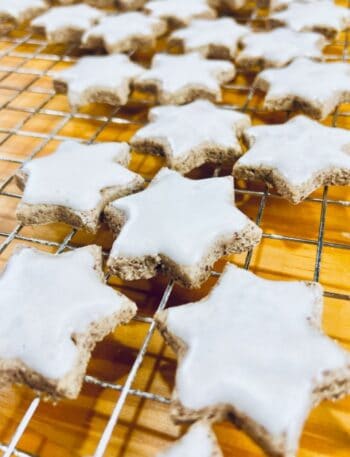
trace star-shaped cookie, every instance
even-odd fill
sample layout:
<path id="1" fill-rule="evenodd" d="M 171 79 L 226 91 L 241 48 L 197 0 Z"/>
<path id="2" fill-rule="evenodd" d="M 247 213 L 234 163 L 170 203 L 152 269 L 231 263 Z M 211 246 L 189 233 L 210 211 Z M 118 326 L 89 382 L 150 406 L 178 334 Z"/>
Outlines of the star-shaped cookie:
<path id="1" fill-rule="evenodd" d="M 45 11 L 48 7 L 48 4 L 43 0 L 0 0 L 0 21 L 11 21 L 17 23 L 21 23 L 25 21 L 29 20 Z"/>
<path id="2" fill-rule="evenodd" d="M 263 67 L 261 68 L 276 67 L 282 67 L 298 57 L 303 57 L 322 60 L 322 50 L 327 44 L 326 40 L 321 34 L 310 32 L 299 33 L 284 27 L 265 32 L 252 32 L 241 39 L 241 44 L 243 49 L 238 55 L 236 59 L 236 64 L 242 67 L 246 68 Z"/>
<path id="3" fill-rule="evenodd" d="M 167 26 L 166 22 L 160 19 L 152 17 L 140 12 L 128 12 L 126 13 L 105 17 L 98 24 L 91 28 L 83 35 L 82 44 L 88 48 L 105 48 L 107 52 L 111 53 L 122 52 L 129 52 L 135 50 L 140 47 L 154 45 L 157 37 L 165 33 Z"/>
<path id="4" fill-rule="evenodd" d="M 125 168 L 129 162 L 129 146 L 125 143 L 102 143 L 91 145 L 86 145 L 73 141 L 67 141 L 60 144 L 54 154 L 41 158 L 35 159 L 25 164 L 17 176 L 18 185 L 24 190 L 21 202 L 17 208 L 17 217 L 24 225 L 43 224 L 54 222 L 65 222 L 77 228 L 83 228 L 94 233 L 98 230 L 100 215 L 106 204 L 115 199 L 124 196 L 141 189 L 144 183 L 142 177 Z"/>
<path id="5" fill-rule="evenodd" d="M 139 65 L 131 61 L 129 57 L 123 54 L 115 54 L 108 56 L 100 56 L 84 57 L 78 60 L 76 64 L 66 70 L 54 74 L 54 87 L 57 93 L 67 93 L 70 105 L 75 108 L 91 103 L 107 103 L 113 105 L 125 105 L 128 101 L 131 85 L 135 78 L 143 73 L 144 69 Z"/>
<path id="6" fill-rule="evenodd" d="M 185 287 L 198 287 L 209 277 L 211 266 L 221 257 L 229 253 L 247 251 L 259 242 L 261 237 L 261 230 L 240 211 L 234 206 L 234 188 L 232 178 L 228 177 L 194 180 L 186 178 L 174 171 L 163 168 L 144 191 L 115 201 L 106 207 L 105 214 L 113 231 L 119 233 L 113 245 L 108 262 L 109 270 L 124 279 L 129 280 L 154 277 L 158 272 L 166 273 Z"/>
<path id="7" fill-rule="evenodd" d="M 153 0 L 146 3 L 144 7 L 145 10 L 154 16 L 168 21 L 168 22 L 171 27 L 188 25 L 193 19 L 200 18 L 214 18 L 216 15 L 215 11 L 209 6 L 207 0 Z"/>
<path id="8" fill-rule="evenodd" d="M 204 57 L 208 57 L 222 59 L 233 59 L 237 52 L 238 43 L 241 38 L 248 33 L 248 28 L 237 23 L 234 19 L 227 17 L 209 20 L 205 19 L 201 19 L 193 20 L 189 26 L 173 32 L 170 36 L 169 41 L 169 46 L 180 46 L 186 52 L 197 51 L 201 53 Z"/>
<path id="9" fill-rule="evenodd" d="M 136 312 L 135 304 L 120 293 L 105 284 L 101 265 L 102 259 L 101 247 L 89 246 L 55 255 L 22 246 L 12 255 L 0 277 L 0 310 L 2 317 L 0 321 L 0 386 L 18 383 L 26 384 L 50 397 L 57 398 L 63 397 L 74 398 L 78 396 L 91 352 L 98 341 L 114 330 L 116 326 L 129 321 Z"/>
<path id="10" fill-rule="evenodd" d="M 316 283 L 275 281 L 263 279 L 243 269 L 229 265 L 210 294 L 198 302 L 171 308 L 156 315 L 156 321 L 165 338 L 178 354 L 179 360 L 176 378 L 172 415 L 176 421 L 190 421 L 206 417 L 215 420 L 230 419 L 247 433 L 271 456 L 287 457 L 295 455 L 304 423 L 311 408 L 324 399 L 336 399 L 350 391 L 350 355 L 322 332 L 322 287 Z"/>
<path id="11" fill-rule="evenodd" d="M 340 185 L 350 184 L 350 131 L 343 129 L 326 127 L 304 116 L 298 116 L 281 125 L 251 127 L 244 131 L 244 136 L 250 148 L 246 154 L 238 160 L 233 169 L 235 177 L 246 179 L 262 179 L 275 187 L 278 193 L 294 203 L 298 203 L 320 186 L 329 184 Z"/>
<path id="12" fill-rule="evenodd" d="M 157 457 L 223 457 L 215 436 L 210 425 L 207 421 L 199 421 L 190 427 L 186 434 L 174 444 L 164 451 L 157 455 Z"/>
<path id="13" fill-rule="evenodd" d="M 327 37 L 331 39 L 339 32 L 346 29 L 350 24 L 350 11 L 346 8 L 335 5 L 332 1 L 316 0 L 311 2 L 293 2 L 286 10 L 276 12 L 270 15 L 270 22 L 274 25 L 284 25 L 296 31 L 313 31 L 322 33 Z"/>
<path id="14" fill-rule="evenodd" d="M 151 69 L 144 71 L 142 75 L 137 78 L 134 84 L 136 88 L 155 94 L 160 104 L 184 104 L 199 98 L 206 98 L 215 101 L 221 101 L 221 89 L 220 85 L 233 79 L 235 75 L 235 68 L 233 64 L 229 62 L 218 60 L 208 60 L 204 58 L 198 53 L 194 52 L 183 55 L 157 54 L 153 57 Z"/>
<path id="15" fill-rule="evenodd" d="M 271 111 L 282 110 L 300 109 L 312 117 L 319 119 L 323 119 L 328 115 L 341 103 L 350 101 L 350 65 L 342 62 L 329 63 L 321 62 L 317 62 L 304 58 L 298 58 L 284 68 L 270 69 L 265 70 L 259 73 L 255 81 L 255 87 L 267 93 L 264 102 L 264 108 Z"/>
<path id="16" fill-rule="evenodd" d="M 131 145 L 139 151 L 165 155 L 167 166 L 180 172 L 185 173 L 207 162 L 222 163 L 228 161 L 232 162 L 243 153 L 239 140 L 243 130 L 251 125 L 249 116 L 236 111 L 219 108 L 207 100 L 198 100 L 183 106 L 164 106 L 152 108 L 149 113 L 149 124 L 137 131 L 131 141 Z"/>
<path id="17" fill-rule="evenodd" d="M 55 43 L 66 43 L 71 42 L 79 44 L 83 33 L 100 20 L 105 14 L 104 12 L 85 4 L 77 4 L 75 5 L 52 7 L 45 13 L 37 17 L 31 21 L 31 26 L 35 32 L 45 34 L 48 41 Z"/>

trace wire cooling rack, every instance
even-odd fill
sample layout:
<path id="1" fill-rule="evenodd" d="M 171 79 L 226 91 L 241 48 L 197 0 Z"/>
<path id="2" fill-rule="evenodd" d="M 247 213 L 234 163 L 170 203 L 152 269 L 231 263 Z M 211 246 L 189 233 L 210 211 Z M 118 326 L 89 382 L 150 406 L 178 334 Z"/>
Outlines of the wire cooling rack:
<path id="1" fill-rule="evenodd" d="M 74 230 L 59 228 L 58 232 L 44 228 L 26 228 L 14 222 L 14 208 L 21 196 L 13 182 L 15 171 L 24 163 L 53 149 L 57 142 L 74 137 L 86 143 L 110 140 L 127 140 L 131 137 L 130 129 L 135 130 L 145 123 L 147 110 L 151 105 L 148 99 L 136 96 L 126 108 L 99 107 L 71 113 L 63 96 L 55 94 L 50 83 L 51 73 L 74 61 L 80 51 L 75 47 L 53 46 L 24 28 L 0 37 L 0 170 L 3 176 L 0 180 L 0 199 L 5 202 L 0 230 L 0 256 L 4 256 L 19 241 L 58 253 L 99 239 L 91 239 Z M 320 280 L 325 287 L 325 297 L 332 303 L 339 302 L 349 307 L 350 288 L 343 268 L 350 270 L 350 203 L 350 193 L 347 189 L 327 188 L 315 193 L 298 207 L 294 207 L 266 189 L 237 183 L 237 204 L 264 229 L 262 244 L 244 256 L 232 256 L 230 260 L 268 276 Z M 98 392 L 108 391 L 116 395 L 108 412 L 103 414 L 104 422 L 95 435 L 90 451 L 96 457 L 112 455 L 129 455 L 128 448 L 123 445 L 117 452 L 110 449 L 110 441 L 118 432 L 123 412 L 129 399 L 133 397 L 151 402 L 150 410 L 157 404 L 169 406 L 169 395 L 138 387 L 135 382 L 150 348 L 155 329 L 153 313 L 169 305 L 187 301 L 192 297 L 172 283 L 156 279 L 151 284 L 160 284 L 155 295 L 153 290 L 142 285 L 148 295 L 158 300 L 149 313 L 142 308 L 144 295 L 137 300 L 141 311 L 134 321 L 145 327 L 137 347 L 131 346 L 131 357 L 122 383 L 107 381 L 108 377 L 87 375 L 84 383 L 98 388 Z M 32 457 L 36 455 L 51 455 L 37 445 L 35 452 L 20 446 L 37 415 L 44 415 L 38 409 L 41 399 L 34 396 L 21 407 L 21 414 L 16 416 L 16 424 L 9 416 L 2 427 L 0 401 L 0 438 L 6 435 L 6 440 L 0 442 L 0 451 L 5 456 Z M 262 95 L 254 92 L 252 85 L 254 74 L 239 74 L 233 83 L 225 86 L 223 106 L 229 109 L 235 108 L 250 113 L 254 123 L 283 122 L 291 113 L 268 114 L 261 109 Z M 326 49 L 326 60 L 348 60 L 348 34 L 344 33 Z M 137 154 L 132 167 L 150 179 L 156 170 L 158 160 Z M 350 106 L 342 105 L 324 122 L 329 125 L 350 128 Z M 239 441 L 242 452 L 234 455 L 259 455 L 253 445 Z M 247 21 L 262 21 L 253 8 L 243 19 Z M 74 449 L 52 455 L 87 455 Z M 108 277 L 109 282 L 115 287 L 127 287 L 115 278 Z M 294 264 L 293 255 L 294 251 L 301 252 L 299 261 Z M 130 451 L 130 455 L 152 455 L 144 450 L 139 453 Z M 152 427 L 159 429 L 159 420 L 156 415 Z M 212 273 L 214 280 L 220 273 L 220 266 Z M 284 259 L 282 267 L 276 261 L 276 257 Z M 31 145 L 30 152 L 26 150 L 27 138 Z M 110 245 L 102 242 L 106 254 Z M 147 167 L 146 161 L 153 160 L 152 165 Z M 345 410 L 350 417 L 350 404 Z M 334 329 L 334 336 L 343 339 Z M 223 439 L 230 450 L 229 440 Z M 226 433 L 233 433 L 231 425 Z M 210 172 L 205 169 L 201 172 L 205 175 Z M 58 425 L 66 419 L 57 419 Z M 330 275 L 337 279 L 328 281 Z M 323 263 L 327 264 L 323 275 Z M 332 221 L 328 230 L 328 220 Z M 131 292 L 126 288 L 123 292 Z"/>

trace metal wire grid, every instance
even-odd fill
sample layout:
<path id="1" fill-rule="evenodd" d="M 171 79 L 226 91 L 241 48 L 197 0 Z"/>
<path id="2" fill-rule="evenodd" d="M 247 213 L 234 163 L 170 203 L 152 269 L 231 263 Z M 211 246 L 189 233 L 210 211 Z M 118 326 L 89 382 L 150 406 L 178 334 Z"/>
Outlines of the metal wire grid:
<path id="1" fill-rule="evenodd" d="M 25 118 L 17 124 L 15 128 L 0 128 L 0 133 L 5 134 L 0 142 L 0 146 L 13 135 L 19 135 L 42 139 L 42 143 L 32 151 L 24 161 L 0 156 L 0 161 L 11 162 L 21 165 L 35 157 L 52 140 L 59 140 L 72 139 L 57 133 L 72 119 L 84 119 L 100 122 L 100 126 L 90 138 L 83 142 L 90 143 L 95 141 L 102 130 L 110 123 L 137 123 L 117 116 L 119 108 L 115 108 L 109 116 L 97 116 L 75 112 L 67 112 L 47 109 L 43 107 L 51 101 L 55 95 L 54 91 L 30 88 L 34 81 L 31 81 L 20 89 L 15 90 L 13 96 L 1 107 L 28 113 L 29 118 Z M 7 57 L 19 57 L 23 59 L 16 67 L 5 67 L 0 65 L 0 72 L 5 73 L 0 78 L 0 86 L 2 90 L 8 88 L 2 83 L 10 73 L 34 75 L 35 80 L 50 75 L 50 71 L 58 62 L 75 61 L 70 55 L 73 47 L 68 48 L 62 55 L 50 54 L 44 54 L 43 50 L 47 47 L 47 42 L 33 38 L 31 32 L 20 38 L 15 38 L 8 36 L 0 38 L 2 42 L 8 42 L 9 46 L 4 52 L 0 53 L 0 58 Z M 143 361 L 150 341 L 155 330 L 155 324 L 153 319 L 148 317 L 136 317 L 135 319 L 148 325 L 148 330 L 134 362 L 123 385 L 107 382 L 89 375 L 85 376 L 85 382 L 95 384 L 103 388 L 114 390 L 120 392 L 119 396 L 112 413 L 96 448 L 95 457 L 102 457 L 105 453 L 110 439 L 128 395 L 133 395 L 141 398 L 168 404 L 170 399 L 160 395 L 132 388 L 133 382 Z M 344 207 L 350 207 L 350 201 L 338 200 L 328 198 L 328 188 L 324 187 L 322 198 L 308 198 L 307 200 L 320 204 L 320 216 L 317 240 L 289 236 L 277 234 L 264 233 L 263 237 L 275 240 L 316 245 L 316 256 L 313 275 L 315 282 L 319 280 L 323 246 L 350 251 L 350 245 L 342 243 L 324 241 L 324 235 L 327 209 L 327 205 L 336 205 Z M 72 229 L 61 243 L 21 235 L 22 224 L 18 224 L 12 231 L 6 232 L 0 231 L 0 235 L 6 239 L 0 244 L 1 255 L 14 239 L 56 248 L 56 254 L 76 247 L 71 242 L 77 231 Z M 15 433 L 9 443 L 0 443 L 0 449 L 5 457 L 13 455 L 20 457 L 36 457 L 16 447 L 39 404 L 41 398 L 37 397 L 33 400 L 19 424 Z M 61 116 L 61 120 L 49 134 L 43 134 L 22 129 L 24 124 L 32 117 L 38 114 Z M 18 108 L 11 106 L 11 102 L 26 91 L 36 93 L 47 94 L 47 98 L 35 108 Z M 260 200 L 256 220 L 257 225 L 261 222 L 268 198 L 281 198 L 266 189 L 262 191 L 254 191 L 246 189 L 235 189 L 238 194 L 257 196 Z M 247 91 L 247 96 L 244 104 L 233 108 L 257 114 L 257 109 L 252 109 L 249 105 L 254 93 L 254 88 L 230 84 L 227 88 Z M 30 70 L 23 68 L 27 62 L 36 58 L 48 61 L 49 65 L 44 71 Z M 14 173 L 0 184 L 0 195 L 17 199 L 21 197 L 19 194 L 5 190 L 8 184 L 13 180 Z M 174 284 L 171 280 L 167 285 L 156 311 L 165 308 L 173 289 Z M 336 292 L 325 291 L 325 296 L 337 299 L 350 301 L 350 295 Z M 21 45 L 33 45 L 37 47 L 34 53 L 24 53 L 16 51 Z M 342 60 L 347 60 L 348 32 L 343 43 L 338 42 L 343 48 Z M 244 267 L 249 270 L 253 251 L 249 251 L 246 256 Z M 337 109 L 333 116 L 332 125 L 336 126 L 339 113 Z M 214 277 L 220 274 L 212 271 Z M 227 109 L 232 109 L 233 105 L 228 105 Z"/>

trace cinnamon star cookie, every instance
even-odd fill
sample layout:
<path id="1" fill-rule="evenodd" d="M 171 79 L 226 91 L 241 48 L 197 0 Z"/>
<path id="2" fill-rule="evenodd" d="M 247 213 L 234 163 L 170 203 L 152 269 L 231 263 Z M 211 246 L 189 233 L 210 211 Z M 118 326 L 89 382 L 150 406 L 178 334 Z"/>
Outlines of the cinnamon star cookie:
<path id="1" fill-rule="evenodd" d="M 133 81 L 144 72 L 143 67 L 131 61 L 129 57 L 123 54 L 115 54 L 108 56 L 102 56 L 84 57 L 78 60 L 76 64 L 66 70 L 54 74 L 54 87 L 57 93 L 67 93 L 70 104 L 74 109 L 90 103 L 107 103 L 113 105 L 125 105 L 128 101 Z"/>
<path id="2" fill-rule="evenodd" d="M 313 31 L 322 33 L 328 38 L 333 39 L 337 33 L 349 27 L 350 23 L 350 13 L 349 9 L 335 5 L 332 1 L 317 0 L 310 2 L 292 2 L 286 10 L 274 13 L 270 15 L 270 22 L 274 25 L 284 25 L 295 31 Z"/>
<path id="3" fill-rule="evenodd" d="M 100 20 L 105 14 L 104 12 L 85 4 L 77 4 L 75 5 L 52 7 L 45 13 L 37 17 L 31 21 L 32 29 L 37 33 L 44 34 L 49 42 L 56 43 L 74 43 L 79 44 L 83 33 Z"/>
<path id="4" fill-rule="evenodd" d="M 105 284 L 101 264 L 102 258 L 101 247 L 89 246 L 55 255 L 22 246 L 12 255 L 0 277 L 0 310 L 2 317 L 0 321 L 0 387 L 16 383 L 26 384 L 36 390 L 54 399 L 62 397 L 76 398 L 80 391 L 90 355 L 96 343 L 122 323 L 128 322 L 136 312 L 136 305 L 125 296 Z"/>
<path id="5" fill-rule="evenodd" d="M 298 58 L 284 68 L 268 69 L 259 73 L 254 83 L 255 87 L 267 93 L 264 102 L 264 108 L 270 111 L 300 109 L 312 117 L 319 119 L 323 119 L 328 115 L 341 103 L 350 101 L 350 66 L 348 63 L 338 62 L 331 63 L 317 62 L 304 58 Z"/>
<path id="6" fill-rule="evenodd" d="M 107 220 L 117 237 L 112 247 L 108 261 L 109 271 L 124 279 L 131 280 L 154 277 L 159 271 L 165 273 L 185 287 L 198 287 L 209 277 L 211 268 L 215 261 L 229 253 L 247 251 L 257 244 L 261 237 L 261 230 L 240 211 L 234 206 L 234 190 L 232 177 L 213 178 L 198 180 L 189 179 L 172 170 L 163 168 L 145 190 L 113 202 L 106 207 L 105 213 Z"/>
<path id="7" fill-rule="evenodd" d="M 82 39 L 82 44 L 88 48 L 105 48 L 107 52 L 112 53 L 133 51 L 140 47 L 154 45 L 157 37 L 165 33 L 167 27 L 166 22 L 139 12 L 127 12 L 127 13 L 104 17 L 99 23 L 88 30 L 84 35 Z"/>
<path id="8" fill-rule="evenodd" d="M 183 55 L 157 54 L 153 58 L 151 68 L 138 77 L 134 83 L 136 88 L 149 92 L 155 95 L 159 104 L 182 104 L 190 102 L 198 98 L 206 98 L 215 101 L 221 101 L 221 84 L 231 81 L 235 75 L 235 68 L 233 64 L 227 61 L 215 60 L 208 60 L 202 57 L 199 53 L 195 52 Z"/>
<path id="9" fill-rule="evenodd" d="M 246 27 L 238 24 L 234 19 L 227 17 L 209 20 L 203 19 L 194 20 L 186 27 L 173 32 L 169 38 L 169 46 L 180 46 L 186 52 L 198 51 L 205 57 L 221 59 L 233 59 L 237 52 L 238 44 L 241 38 L 248 33 L 249 29 Z"/>
<path id="10" fill-rule="evenodd" d="M 228 265 L 210 294 L 198 302 L 175 307 L 158 313 L 156 317 L 157 324 L 165 338 L 177 353 L 179 358 L 173 397 L 172 415 L 176 422 L 189 422 L 202 418 L 209 418 L 214 421 L 231 420 L 246 432 L 269 455 L 275 457 L 288 457 L 296 455 L 300 436 L 306 419 L 311 409 L 325 398 L 335 400 L 350 392 L 350 354 L 322 332 L 322 288 L 318 283 L 274 281 L 264 279 L 233 265 Z"/>
<path id="11" fill-rule="evenodd" d="M 16 176 L 18 184 L 24 191 L 21 202 L 17 208 L 17 218 L 25 225 L 65 222 L 77 228 L 82 228 L 95 233 L 99 225 L 100 214 L 107 203 L 115 199 L 139 190 L 143 187 L 143 179 L 137 174 L 125 168 L 129 162 L 129 146 L 125 143 L 101 143 L 87 146 L 74 141 L 66 141 L 61 144 L 54 153 L 48 156 L 32 160 L 24 165 Z"/>
<path id="12" fill-rule="evenodd" d="M 251 125 L 249 116 L 234 110 L 219 108 L 207 100 L 198 100 L 184 106 L 164 106 L 152 108 L 149 113 L 149 123 L 135 133 L 130 144 L 139 151 L 165 155 L 167 166 L 180 172 L 185 173 L 207 162 L 222 163 L 232 161 L 243 154 L 239 139 L 244 129 Z"/>
<path id="13" fill-rule="evenodd" d="M 258 126 L 246 129 L 243 134 L 250 148 L 247 153 L 236 162 L 233 171 L 235 177 L 246 179 L 263 179 L 266 183 L 274 186 L 278 193 L 294 203 L 298 203 L 319 187 L 325 185 L 343 185 L 350 184 L 350 131 L 343 129 L 326 127 L 304 116 L 297 116 L 284 124 L 268 126 Z"/>

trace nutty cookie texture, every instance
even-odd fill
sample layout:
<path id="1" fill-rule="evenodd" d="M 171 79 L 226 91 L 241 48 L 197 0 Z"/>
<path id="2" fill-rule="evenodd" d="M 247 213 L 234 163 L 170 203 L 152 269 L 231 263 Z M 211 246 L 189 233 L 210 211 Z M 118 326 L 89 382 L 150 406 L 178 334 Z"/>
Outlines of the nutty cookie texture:
<path id="1" fill-rule="evenodd" d="M 294 203 L 298 203 L 319 187 L 325 185 L 350 185 L 350 132 L 344 129 L 327 127 L 304 116 L 297 116 L 284 124 L 269 126 L 257 126 L 246 129 L 243 134 L 249 148 L 248 152 L 237 161 L 233 169 L 235 178 L 252 179 L 262 179 L 269 185 L 273 185 L 278 193 Z"/>
<path id="2" fill-rule="evenodd" d="M 234 206 L 234 190 L 232 177 L 213 178 L 198 180 L 189 179 L 174 171 L 163 168 L 145 190 L 113 202 L 106 207 L 105 214 L 107 221 L 117 236 L 111 250 L 107 264 L 110 271 L 124 279 L 129 280 L 154 277 L 158 272 L 166 273 L 173 279 L 186 287 L 199 287 L 209 276 L 214 262 L 226 254 L 247 251 L 257 244 L 261 237 L 261 229 Z"/>
<path id="3" fill-rule="evenodd" d="M 89 246 L 54 255 L 23 246 L 13 253 L 0 277 L 0 309 L 2 316 L 0 323 L 0 388 L 15 383 L 25 384 L 53 399 L 66 398 L 76 398 L 80 392 L 90 355 L 96 343 L 101 340 L 119 325 L 127 322 L 136 314 L 136 305 L 125 296 L 105 284 L 101 265 L 102 257 L 101 247 Z"/>
<path id="4" fill-rule="evenodd" d="M 254 83 L 255 87 L 267 93 L 264 102 L 264 108 L 271 111 L 300 109 L 307 114 L 317 119 L 323 119 L 333 111 L 339 104 L 350 101 L 350 66 L 348 63 L 338 62 L 331 63 L 317 62 L 304 58 L 298 58 L 284 68 L 269 69 L 265 70 L 258 74 Z"/>
<path id="5" fill-rule="evenodd" d="M 287 9 L 283 11 L 276 12 L 270 15 L 270 24 L 279 26 L 284 25 L 293 30 L 302 32 L 307 31 L 313 31 L 323 33 L 327 38 L 332 39 L 341 31 L 345 30 L 350 24 L 350 11 L 346 8 L 335 5 L 332 1 L 317 0 L 310 2 L 292 2 Z"/>
<path id="6" fill-rule="evenodd" d="M 176 422 L 190 422 L 200 419 L 209 418 L 214 421 L 230 420 L 246 432 L 269 455 L 275 457 L 288 457 L 296 455 L 304 423 L 311 409 L 325 399 L 335 400 L 350 393 L 350 354 L 322 332 L 322 288 L 319 284 L 299 281 L 273 281 L 261 278 L 231 264 L 227 266 L 220 279 L 209 295 L 198 302 L 167 309 L 158 313 L 155 318 L 160 330 L 179 358 L 172 404 L 172 416 Z"/>
<path id="7" fill-rule="evenodd" d="M 37 17 L 31 21 L 31 26 L 34 32 L 44 34 L 49 42 L 56 43 L 74 43 L 79 44 L 83 33 L 105 16 L 104 12 L 85 4 L 78 4 L 74 5 L 53 7 L 43 14 Z"/>
<path id="8" fill-rule="evenodd" d="M 74 109 L 90 103 L 107 103 L 111 105 L 125 105 L 128 101 L 133 81 L 144 72 L 143 67 L 131 61 L 129 57 L 123 54 L 114 54 L 107 56 L 102 56 L 84 57 L 78 60 L 76 64 L 65 70 L 58 72 L 54 75 L 54 87 L 57 93 L 67 94 L 70 105 Z M 104 71 L 100 71 L 102 67 Z"/>
<path id="9" fill-rule="evenodd" d="M 242 48 L 235 61 L 238 66 L 248 69 L 258 67 L 262 68 L 275 67 L 282 67 L 299 57 L 311 58 L 317 60 L 322 60 L 323 56 L 322 49 L 326 46 L 327 42 L 323 35 L 312 32 L 296 32 L 287 28 L 282 27 L 266 32 L 252 32 L 244 36 L 240 41 Z"/>
<path id="10" fill-rule="evenodd" d="M 143 73 L 135 80 L 134 84 L 137 89 L 143 90 L 151 93 L 155 95 L 157 100 L 160 104 L 182 104 L 187 103 L 199 98 L 205 98 L 214 101 L 221 101 L 221 85 L 232 80 L 235 75 L 235 68 L 233 64 L 229 62 L 220 60 L 207 60 L 200 54 L 196 52 L 192 52 L 184 55 L 157 54 L 153 57 L 151 68 Z"/>
<path id="11" fill-rule="evenodd" d="M 91 28 L 83 35 L 82 42 L 83 46 L 93 49 L 96 48 L 105 48 L 108 53 L 127 52 L 133 51 L 139 48 L 147 46 L 152 46 L 156 43 L 156 38 L 165 33 L 167 28 L 166 22 L 157 18 L 152 17 L 140 12 L 127 12 L 120 14 L 106 17 L 101 19 L 99 23 Z"/>
<path id="12" fill-rule="evenodd" d="M 166 450 L 157 455 L 157 457 L 224 457 L 220 449 L 215 435 L 208 421 L 199 421 L 191 426 L 185 435 L 182 437 Z"/>
<path id="13" fill-rule="evenodd" d="M 105 206 L 111 201 L 141 189 L 145 183 L 142 177 L 126 168 L 129 162 L 129 146 L 125 143 L 102 143 L 87 146 L 74 141 L 67 141 L 60 144 L 56 151 L 51 155 L 33 160 L 24 165 L 16 176 L 18 184 L 24 191 L 23 196 L 16 213 L 18 219 L 25 225 L 32 225 L 56 222 L 65 222 L 76 228 L 81 228 L 95 233 L 99 226 L 100 216 Z"/>
<path id="14" fill-rule="evenodd" d="M 236 56 L 239 40 L 249 32 L 248 28 L 237 23 L 234 19 L 227 17 L 209 20 L 203 19 L 193 20 L 187 27 L 174 31 L 170 36 L 168 42 L 170 46 L 179 46 L 183 51 L 187 52 L 198 51 L 205 57 L 220 59 L 232 59 Z"/>
<path id="15" fill-rule="evenodd" d="M 219 108 L 207 100 L 198 100 L 186 105 L 180 106 L 164 106 L 152 108 L 149 113 L 148 118 L 150 122 L 136 132 L 131 141 L 132 147 L 142 152 L 165 155 L 167 166 L 184 174 L 201 165 L 208 162 L 215 163 L 232 162 L 238 157 L 242 155 L 243 151 L 239 140 L 242 136 L 243 130 L 251 125 L 249 116 L 234 110 Z"/>

